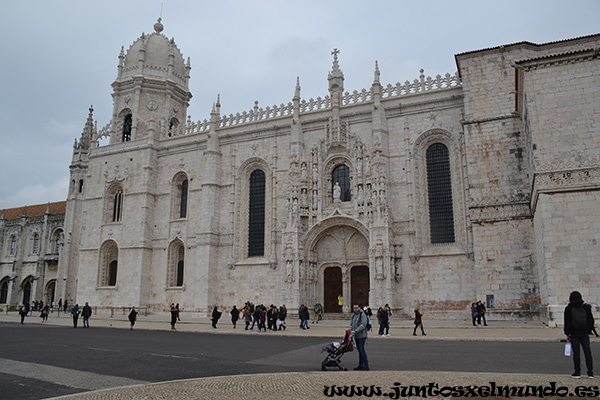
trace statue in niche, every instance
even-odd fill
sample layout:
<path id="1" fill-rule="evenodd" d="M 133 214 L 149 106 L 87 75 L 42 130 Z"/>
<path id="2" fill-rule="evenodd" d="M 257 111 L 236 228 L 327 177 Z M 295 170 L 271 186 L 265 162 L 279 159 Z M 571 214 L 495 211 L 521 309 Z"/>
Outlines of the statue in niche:
<path id="1" fill-rule="evenodd" d="M 318 208 L 318 193 L 315 189 L 313 192 L 312 206 L 313 210 L 317 210 Z"/>
<path id="2" fill-rule="evenodd" d="M 368 154 L 365 158 L 365 173 L 366 175 L 370 175 L 371 171 L 371 162 L 370 157 Z"/>
<path id="3" fill-rule="evenodd" d="M 376 259 L 375 263 L 376 269 L 375 267 L 377 277 L 383 277 L 383 257 L 381 256 L 377 256 Z"/>
<path id="4" fill-rule="evenodd" d="M 357 202 L 359 206 L 362 206 L 364 203 L 364 192 L 362 186 L 359 186 L 357 198 Z"/>
<path id="5" fill-rule="evenodd" d="M 301 206 L 305 207 L 306 206 L 308 205 L 308 199 L 307 190 L 306 188 L 302 188 L 301 191 Z"/>
<path id="6" fill-rule="evenodd" d="M 333 190 L 333 201 L 337 203 L 338 202 L 340 202 L 341 194 L 341 189 L 339 185 L 339 182 L 336 182 L 334 187 Z"/>
<path id="7" fill-rule="evenodd" d="M 286 276 L 285 281 L 289 283 L 293 282 L 294 278 L 293 277 L 293 271 L 294 273 L 293 266 L 293 261 L 288 259 L 287 261 L 286 259 Z"/>
<path id="8" fill-rule="evenodd" d="M 317 164 L 313 164 L 312 171 L 312 176 L 313 184 L 316 185 L 318 184 L 318 168 Z"/>
<path id="9" fill-rule="evenodd" d="M 357 176 L 361 176 L 363 171 L 362 170 L 362 159 L 358 157 L 356 165 Z"/>
<path id="10" fill-rule="evenodd" d="M 308 178 L 307 165 L 304 161 L 301 165 L 301 177 L 302 179 L 306 179 Z"/>
<path id="11" fill-rule="evenodd" d="M 298 212 L 298 199 L 296 198 L 294 198 L 292 204 L 292 212 L 295 216 Z"/>

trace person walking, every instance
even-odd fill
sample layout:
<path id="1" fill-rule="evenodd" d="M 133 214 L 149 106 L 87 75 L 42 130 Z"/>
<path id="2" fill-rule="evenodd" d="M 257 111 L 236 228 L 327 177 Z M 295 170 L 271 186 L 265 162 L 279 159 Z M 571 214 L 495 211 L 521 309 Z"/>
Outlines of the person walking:
<path id="1" fill-rule="evenodd" d="M 483 301 L 478 301 L 476 307 L 478 315 L 478 322 L 480 326 L 481 324 L 481 320 L 483 320 L 484 326 L 487 326 L 487 322 L 485 317 L 486 309 L 485 305 L 481 302 Z"/>
<path id="2" fill-rule="evenodd" d="M 390 336 L 389 331 L 389 314 L 387 308 L 384 308 L 380 307 L 378 314 L 379 323 L 380 323 L 379 335 L 384 336 Z"/>
<path id="3" fill-rule="evenodd" d="M 287 316 L 287 309 L 284 303 L 280 308 L 279 306 L 278 314 L 278 318 L 279 324 L 278 322 L 279 327 L 278 330 L 284 330 L 286 329 L 285 320 Z"/>
<path id="4" fill-rule="evenodd" d="M 587 374 L 589 378 L 594 378 L 593 369 L 593 363 L 589 337 L 592 331 L 594 324 L 594 319 L 591 310 L 590 304 L 584 304 L 581 293 L 577 291 L 573 291 L 570 295 L 569 302 L 564 311 L 564 332 L 568 340 L 572 345 L 574 369 L 572 376 L 577 379 L 581 378 L 581 366 L 580 345 L 583 350 L 585 358 L 587 370 Z"/>
<path id="5" fill-rule="evenodd" d="M 178 302 L 175 307 L 177 312 L 177 321 L 181 321 L 180 318 L 180 307 Z"/>
<path id="6" fill-rule="evenodd" d="M 413 331 L 413 336 L 417 336 L 416 333 L 417 328 L 420 327 L 422 334 L 422 335 L 426 335 L 423 328 L 422 321 L 422 316 L 425 314 L 420 313 L 420 312 L 419 308 L 418 308 L 414 310 L 415 314 L 415 316 L 414 323 L 415 327 Z"/>
<path id="7" fill-rule="evenodd" d="M 21 318 L 21 324 L 23 324 L 26 316 L 27 316 L 28 312 L 26 305 L 24 305 L 26 304 L 22 305 L 19 311 L 19 314 Z"/>
<path id="8" fill-rule="evenodd" d="M 171 326 L 171 330 L 176 330 L 175 326 L 177 322 L 177 317 L 178 313 L 176 307 L 174 303 L 171 303 L 170 307 L 171 319 L 171 323 L 170 321 Z"/>
<path id="9" fill-rule="evenodd" d="M 314 306 L 313 309 L 314 313 L 313 324 L 318 324 L 318 323 L 322 318 L 323 308 L 320 302 L 317 301 Z"/>
<path id="10" fill-rule="evenodd" d="M 308 321 L 310 318 L 309 311 L 306 305 L 302 304 L 299 311 L 299 317 L 301 321 L 300 326 L 301 329 L 311 329 L 308 325 Z"/>
<path id="11" fill-rule="evenodd" d="M 75 329 L 77 327 L 79 315 L 81 312 L 79 308 L 78 304 L 74 304 L 76 305 L 72 308 L 71 312 L 73 319 L 73 323 Z"/>
<path id="12" fill-rule="evenodd" d="M 234 330 L 236 328 L 237 320 L 238 322 L 240 312 L 239 311 L 236 307 L 236 305 L 234 305 L 232 311 L 231 309 L 230 315 Z"/>
<path id="13" fill-rule="evenodd" d="M 42 323 L 47 322 L 50 311 L 50 307 L 47 305 L 45 305 L 41 312 Z"/>
<path id="14" fill-rule="evenodd" d="M 474 327 L 477 327 L 476 321 L 478 317 L 479 313 L 478 314 L 476 303 L 472 303 L 471 307 L 472 323 Z"/>
<path id="15" fill-rule="evenodd" d="M 81 314 L 83 318 L 83 328 L 89 328 L 89 318 L 92 314 L 92 310 L 87 301 L 84 306 Z"/>
<path id="16" fill-rule="evenodd" d="M 128 318 L 130 322 L 131 326 L 130 325 L 130 330 L 133 330 L 133 328 L 137 319 L 137 315 L 138 313 L 135 308 L 136 307 L 132 306 Z"/>
<path id="17" fill-rule="evenodd" d="M 245 330 L 249 330 L 249 326 L 251 321 L 252 321 L 252 313 L 251 313 L 249 305 L 246 305 L 243 310 L 243 314 L 245 322 Z"/>
<path id="18" fill-rule="evenodd" d="M 359 365 L 353 369 L 355 370 L 363 370 L 368 371 L 370 370 L 367 356 L 365 348 L 368 334 L 367 331 L 368 318 L 364 312 L 359 306 L 358 304 L 354 304 L 353 309 L 354 313 L 351 320 L 350 327 L 351 334 L 353 334 L 355 339 L 356 345 L 359 355 Z"/>
<path id="19" fill-rule="evenodd" d="M 216 305 L 213 309 L 213 310 L 211 315 L 212 327 L 216 329 L 218 321 L 220 318 L 222 314 L 222 313 L 218 311 Z"/>

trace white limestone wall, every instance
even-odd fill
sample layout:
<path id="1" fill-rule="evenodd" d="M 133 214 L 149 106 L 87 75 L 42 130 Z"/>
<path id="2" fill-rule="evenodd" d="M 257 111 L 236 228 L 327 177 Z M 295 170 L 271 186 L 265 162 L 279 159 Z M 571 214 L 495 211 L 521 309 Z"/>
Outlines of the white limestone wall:
<path id="1" fill-rule="evenodd" d="M 551 322 L 562 323 L 562 312 L 568 301 L 570 291 L 576 290 L 581 292 L 585 301 L 596 305 L 600 303 L 600 296 L 598 290 L 600 286 L 600 233 L 598 229 L 600 225 L 600 190 L 546 194 L 540 195 L 534 219 L 539 273 L 545 285 L 542 289 L 542 300 L 546 310 L 546 318 Z"/>

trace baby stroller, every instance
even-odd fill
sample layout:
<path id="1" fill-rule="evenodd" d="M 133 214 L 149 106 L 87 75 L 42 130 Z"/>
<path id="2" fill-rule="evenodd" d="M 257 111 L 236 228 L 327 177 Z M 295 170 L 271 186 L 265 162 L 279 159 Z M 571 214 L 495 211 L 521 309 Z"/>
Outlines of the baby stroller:
<path id="1" fill-rule="evenodd" d="M 321 352 L 325 351 L 328 353 L 326 358 L 322 361 L 321 367 L 322 371 L 326 371 L 328 367 L 334 367 L 338 366 L 339 370 L 347 371 L 347 369 L 341 364 L 340 360 L 345 353 L 353 351 L 353 336 L 350 330 L 347 329 L 342 343 L 335 342 L 329 343 L 323 346 Z"/>

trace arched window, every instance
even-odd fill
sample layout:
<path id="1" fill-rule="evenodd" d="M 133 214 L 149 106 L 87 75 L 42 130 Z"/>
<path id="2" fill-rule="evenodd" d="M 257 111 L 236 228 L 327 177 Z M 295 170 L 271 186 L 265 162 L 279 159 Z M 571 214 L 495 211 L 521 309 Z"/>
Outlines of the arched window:
<path id="1" fill-rule="evenodd" d="M 8 301 L 8 279 L 5 279 L 0 285 L 0 304 L 6 304 Z"/>
<path id="2" fill-rule="evenodd" d="M 83 188 L 84 182 L 83 180 L 79 180 L 79 185 L 78 192 L 81 193 L 83 192 Z"/>
<path id="3" fill-rule="evenodd" d="M 431 244 L 450 243 L 454 243 L 455 239 L 452 191 L 452 185 L 449 154 L 448 148 L 444 144 L 438 143 L 434 143 L 426 150 L 427 180 L 429 207 L 430 233 Z"/>
<path id="4" fill-rule="evenodd" d="M 123 137 L 123 142 L 126 142 L 131 140 L 132 122 L 132 115 L 128 113 L 125 117 L 123 125 L 123 132 L 122 139 Z"/>
<path id="5" fill-rule="evenodd" d="M 113 208 L 112 221 L 115 222 L 119 222 L 121 221 L 122 213 L 122 199 L 123 195 L 121 189 L 114 194 L 113 201 Z"/>
<path id="6" fill-rule="evenodd" d="M 15 255 L 16 253 L 16 242 L 17 244 L 16 236 L 12 235 L 10 241 L 10 250 L 9 254 L 11 255 Z"/>
<path id="7" fill-rule="evenodd" d="M 340 202 L 346 202 L 351 201 L 351 195 L 350 172 L 348 166 L 341 164 L 334 168 L 332 175 L 332 193 L 335 198 L 335 190 L 333 190 L 338 182 L 340 189 Z"/>
<path id="8" fill-rule="evenodd" d="M 102 245 L 100 255 L 99 286 L 116 286 L 117 281 L 118 263 L 118 247 L 114 241 L 107 241 Z"/>
<path id="9" fill-rule="evenodd" d="M 261 170 L 256 170 L 250 175 L 249 196 L 249 218 L 248 241 L 248 257 L 260 256 L 264 256 L 265 206 L 265 173 Z"/>
<path id="10" fill-rule="evenodd" d="M 38 254 L 39 252 L 40 237 L 39 234 L 35 233 L 33 237 L 33 248 L 32 250 L 33 254 Z"/>
<path id="11" fill-rule="evenodd" d="M 186 218 L 187 212 L 187 208 L 188 186 L 188 181 L 187 179 L 182 182 L 181 186 L 180 205 L 180 218 Z"/>
<path id="12" fill-rule="evenodd" d="M 31 280 L 29 277 L 24 283 L 22 287 L 23 298 L 22 299 L 22 304 L 25 304 L 30 302 L 31 298 L 31 286 L 32 288 Z"/>
<path id="13" fill-rule="evenodd" d="M 169 259 L 167 283 L 169 287 L 182 287 L 184 282 L 184 269 L 185 247 L 183 243 L 177 239 L 173 241 L 169 247 L 169 253 L 168 255 Z"/>

